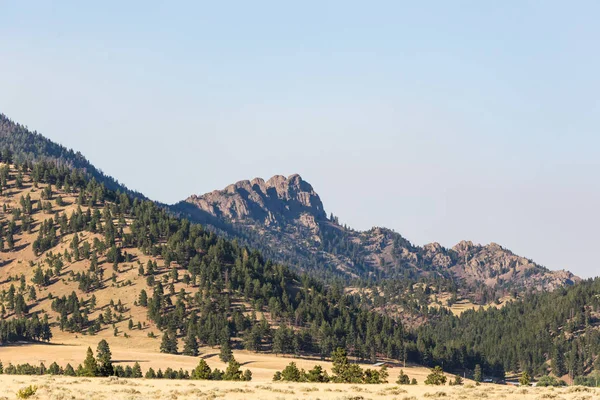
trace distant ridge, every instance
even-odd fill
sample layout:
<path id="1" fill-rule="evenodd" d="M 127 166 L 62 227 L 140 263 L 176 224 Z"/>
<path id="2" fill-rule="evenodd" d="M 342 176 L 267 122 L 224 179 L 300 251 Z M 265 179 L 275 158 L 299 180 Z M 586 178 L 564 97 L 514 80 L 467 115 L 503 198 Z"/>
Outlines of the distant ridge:
<path id="1" fill-rule="evenodd" d="M 462 241 L 448 250 L 438 243 L 416 246 L 391 229 L 377 227 L 361 233 L 339 224 L 337 218 L 326 214 L 323 203 L 313 187 L 297 173 L 287 177 L 276 175 L 266 181 L 260 178 L 239 181 L 221 190 L 217 190 L 201 195 L 193 195 L 173 207 L 200 221 L 248 241 L 276 259 L 290 263 L 299 269 L 326 275 L 350 278 L 369 277 L 420 279 L 447 279 L 473 293 L 477 287 L 487 288 L 488 293 L 479 296 L 500 297 L 512 291 L 551 290 L 580 281 L 578 277 L 567 271 L 551 271 L 529 259 L 516 255 L 498 244 L 476 245 L 469 241 Z"/>

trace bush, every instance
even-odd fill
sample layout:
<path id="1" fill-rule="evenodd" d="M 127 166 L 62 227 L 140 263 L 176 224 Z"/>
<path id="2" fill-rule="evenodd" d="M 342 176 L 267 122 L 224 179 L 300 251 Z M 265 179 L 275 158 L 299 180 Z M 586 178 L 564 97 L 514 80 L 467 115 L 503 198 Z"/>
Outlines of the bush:
<path id="1" fill-rule="evenodd" d="M 398 379 L 397 379 L 396 383 L 402 385 L 406 385 L 410 384 L 410 379 L 408 375 L 404 373 L 402 369 L 401 369 L 399 373 Z"/>
<path id="2" fill-rule="evenodd" d="M 544 387 L 553 387 L 566 386 L 566 382 L 562 380 L 558 380 L 558 379 L 552 376 L 546 375 L 547 376 L 543 376 L 537 381 L 537 386 Z"/>
<path id="3" fill-rule="evenodd" d="M 454 381 L 451 383 L 454 385 L 462 385 L 463 383 L 463 378 L 458 375 L 455 375 Z"/>
<path id="4" fill-rule="evenodd" d="M 28 385 L 30 386 L 26 387 L 25 387 L 18 390 L 16 394 L 18 399 L 26 399 L 34 395 L 36 395 L 35 394 L 37 390 L 37 386 Z"/>
<path id="5" fill-rule="evenodd" d="M 329 382 L 330 379 L 326 371 L 324 371 L 322 367 L 319 365 L 315 365 L 313 368 L 306 373 L 306 380 L 309 382 L 318 382 L 320 383 Z"/>

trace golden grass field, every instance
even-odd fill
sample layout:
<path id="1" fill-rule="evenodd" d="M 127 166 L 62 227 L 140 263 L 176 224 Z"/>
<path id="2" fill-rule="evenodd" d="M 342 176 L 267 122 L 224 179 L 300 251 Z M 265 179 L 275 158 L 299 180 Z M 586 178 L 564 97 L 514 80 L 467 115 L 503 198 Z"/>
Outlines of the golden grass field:
<path id="1" fill-rule="evenodd" d="M 41 376 L 14 376 L 0 375 L 0 399 L 15 399 L 17 390 L 32 385 L 37 386 L 37 393 L 29 399 L 109 399 L 113 400 L 130 399 L 259 399 L 324 399 L 348 400 L 387 399 L 407 400 L 426 399 L 527 399 L 536 400 L 540 399 L 591 400 L 600 398 L 600 391 L 596 389 L 577 387 L 555 388 L 519 388 L 507 386 L 491 385 L 438 386 L 434 387 L 422 385 L 408 386 L 401 386 L 393 384 L 369 385 L 297 383 L 274 383 L 267 381 L 237 382 L 209 381 L 131 379 L 114 378 L 89 378 Z"/>
<path id="2" fill-rule="evenodd" d="M 587 400 L 600 399 L 600 389 L 577 387 L 555 388 L 519 388 L 510 386 L 486 384 L 477 387 L 467 380 L 464 386 L 428 386 L 423 384 L 429 370 L 420 366 L 409 365 L 404 370 L 410 378 L 417 378 L 418 385 L 399 386 L 395 384 L 400 367 L 389 368 L 389 383 L 378 385 L 332 384 L 271 382 L 274 372 L 282 369 L 293 360 L 301 368 L 308 369 L 318 363 L 330 372 L 332 363 L 315 359 L 292 358 L 244 351 L 234 351 L 235 358 L 242 364 L 242 369 L 251 369 L 254 379 L 250 382 L 238 382 L 150 379 L 98 378 L 48 376 L 0 375 L 0 399 L 15 399 L 17 391 L 30 385 L 37 386 L 37 393 L 30 399 L 109 399 L 113 400 L 128 399 L 316 399 L 356 400 L 379 399 L 413 400 L 420 399 L 526 399 Z M 144 338 L 135 340 L 105 335 L 75 337 L 71 335 L 58 333 L 52 344 L 30 344 L 3 346 L 0 352 L 0 358 L 5 366 L 10 362 L 15 364 L 28 362 L 35 365 L 44 362 L 46 366 L 55 361 L 62 366 L 69 362 L 75 367 L 82 362 L 88 345 L 94 349 L 101 336 L 110 343 L 115 365 L 130 365 L 138 361 L 144 372 L 150 367 L 192 370 L 200 358 L 204 358 L 212 368 L 224 369 L 226 365 L 219 360 L 217 349 L 202 348 L 200 357 L 163 354 L 157 351 L 159 339 Z"/>

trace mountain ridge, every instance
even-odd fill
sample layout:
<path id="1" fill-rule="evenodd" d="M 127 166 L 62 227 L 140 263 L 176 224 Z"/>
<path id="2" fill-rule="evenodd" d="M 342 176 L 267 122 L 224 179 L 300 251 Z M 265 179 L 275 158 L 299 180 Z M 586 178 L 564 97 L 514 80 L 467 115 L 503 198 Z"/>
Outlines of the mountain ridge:
<path id="1" fill-rule="evenodd" d="M 567 270 L 550 270 L 495 243 L 483 245 L 464 240 L 447 249 L 435 241 L 418 247 L 393 230 L 385 227 L 374 227 L 369 230 L 359 231 L 341 225 L 334 215 L 327 216 L 323 203 L 311 184 L 303 179 L 298 173 L 287 177 L 276 175 L 267 180 L 260 178 L 239 181 L 224 188 L 201 195 L 193 195 L 174 207 L 182 209 L 183 204 L 192 205 L 213 219 L 199 217 L 202 223 L 213 225 L 215 219 L 235 234 L 251 238 L 256 242 L 263 242 L 262 247 L 274 247 L 282 259 L 287 256 L 303 260 L 309 252 L 315 256 L 297 264 L 309 264 L 316 260 L 324 264 L 334 273 L 354 277 L 380 275 L 387 277 L 408 277 L 416 279 L 439 274 L 445 278 L 462 281 L 472 288 L 480 285 L 505 292 L 515 290 L 552 290 L 564 285 L 571 285 L 581 279 Z M 342 251 L 337 248 L 341 242 Z"/>

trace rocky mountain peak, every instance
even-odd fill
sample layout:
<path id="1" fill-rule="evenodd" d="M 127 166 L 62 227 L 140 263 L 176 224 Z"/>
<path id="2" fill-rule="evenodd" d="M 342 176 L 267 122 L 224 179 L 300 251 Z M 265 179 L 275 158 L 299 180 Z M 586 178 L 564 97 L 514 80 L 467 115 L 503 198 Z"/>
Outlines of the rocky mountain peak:
<path id="1" fill-rule="evenodd" d="M 271 224 L 285 221 L 300 220 L 305 224 L 312 220 L 325 220 L 326 216 L 321 200 L 310 184 L 302 179 L 300 175 L 294 174 L 287 177 L 277 174 L 266 181 L 261 178 L 255 178 L 251 181 L 244 180 L 228 186 L 222 190 L 218 190 L 199 196 L 194 195 L 186 200 L 213 216 L 235 221 L 253 220 L 267 224 Z"/>

